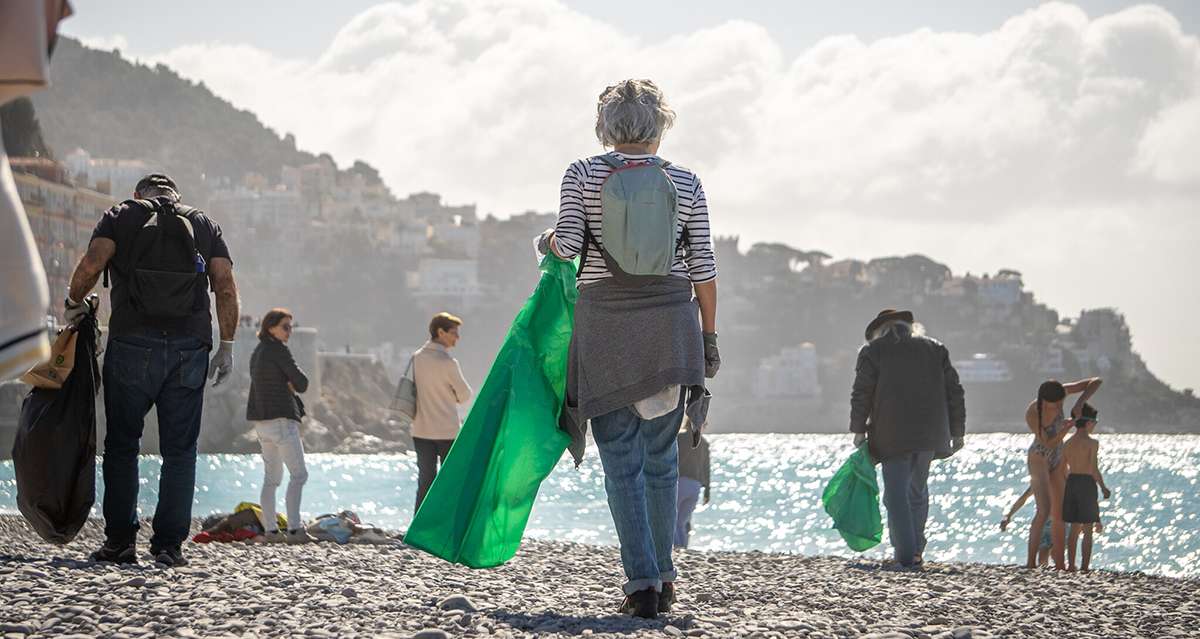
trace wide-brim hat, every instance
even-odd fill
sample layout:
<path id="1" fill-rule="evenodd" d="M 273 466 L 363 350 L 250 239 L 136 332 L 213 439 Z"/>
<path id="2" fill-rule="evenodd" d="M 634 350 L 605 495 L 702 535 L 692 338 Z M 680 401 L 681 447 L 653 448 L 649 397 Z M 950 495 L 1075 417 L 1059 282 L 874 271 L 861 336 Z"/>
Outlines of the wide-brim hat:
<path id="1" fill-rule="evenodd" d="M 867 326 L 865 330 L 865 339 L 870 340 L 873 332 L 880 326 L 889 321 L 898 320 L 906 322 L 910 324 L 914 322 L 914 316 L 912 312 L 908 310 L 885 309 L 878 314 Z"/>

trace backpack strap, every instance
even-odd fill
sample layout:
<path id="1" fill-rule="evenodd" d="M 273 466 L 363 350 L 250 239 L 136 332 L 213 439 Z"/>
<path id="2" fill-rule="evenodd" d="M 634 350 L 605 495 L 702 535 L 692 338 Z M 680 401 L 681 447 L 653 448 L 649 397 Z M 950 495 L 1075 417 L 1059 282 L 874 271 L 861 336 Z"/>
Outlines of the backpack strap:
<path id="1" fill-rule="evenodd" d="M 627 163 L 613 152 L 609 152 L 598 157 L 606 164 L 615 169 L 619 168 L 623 168 Z"/>

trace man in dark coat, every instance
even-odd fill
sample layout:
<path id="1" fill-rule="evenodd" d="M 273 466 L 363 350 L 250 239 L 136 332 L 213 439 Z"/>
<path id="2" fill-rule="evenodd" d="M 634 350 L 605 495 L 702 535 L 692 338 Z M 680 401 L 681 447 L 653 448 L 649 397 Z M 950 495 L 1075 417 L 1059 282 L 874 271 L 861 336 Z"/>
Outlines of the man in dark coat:
<path id="1" fill-rule="evenodd" d="M 948 457 L 962 448 L 965 431 L 965 409 L 964 392 L 946 347 L 936 340 L 923 335 L 911 312 L 888 309 L 880 313 L 865 329 L 866 343 L 859 351 L 851 400 L 850 431 L 854 433 L 855 447 L 867 440 L 872 459 L 882 464 L 889 533 L 895 560 L 903 569 L 921 565 L 926 542 L 924 531 L 928 512 L 927 480 L 931 460 Z"/>

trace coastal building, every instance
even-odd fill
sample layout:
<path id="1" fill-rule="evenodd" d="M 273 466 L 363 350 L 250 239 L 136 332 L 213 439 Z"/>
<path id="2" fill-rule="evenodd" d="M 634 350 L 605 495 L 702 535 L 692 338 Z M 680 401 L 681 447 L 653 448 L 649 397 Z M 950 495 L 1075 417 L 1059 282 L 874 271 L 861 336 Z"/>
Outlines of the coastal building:
<path id="1" fill-rule="evenodd" d="M 758 398 L 805 397 L 820 397 L 822 390 L 819 382 L 817 353 L 814 344 L 806 342 L 798 346 L 785 347 L 777 354 L 763 359 L 754 372 L 754 383 L 751 393 Z"/>
<path id="2" fill-rule="evenodd" d="M 66 297 L 71 275 L 81 256 L 85 252 L 95 225 L 106 210 L 113 205 L 113 198 L 109 195 L 73 185 L 68 176 L 69 170 L 65 165 L 46 158 L 12 157 L 10 162 L 19 197 L 25 209 L 47 277 L 52 301 L 51 313 L 57 313 L 62 300 Z"/>
<path id="3" fill-rule="evenodd" d="M 985 353 L 975 353 L 970 359 L 956 360 L 953 364 L 959 375 L 960 382 L 967 384 L 985 384 L 1000 383 L 1012 381 L 1013 377 L 1011 370 L 1007 362 L 991 354 Z"/>
<path id="4" fill-rule="evenodd" d="M 396 209 L 401 219 L 422 220 L 429 224 L 458 221 L 463 224 L 473 224 L 478 222 L 475 205 L 449 206 L 442 203 L 440 194 L 427 192 L 418 192 L 396 202 Z"/>
<path id="5" fill-rule="evenodd" d="M 1072 335 L 1075 340 L 1079 360 L 1097 373 L 1106 373 L 1114 369 L 1122 371 L 1134 371 L 1131 337 L 1124 317 L 1114 309 L 1105 308 L 1083 311 L 1074 325 Z"/>
<path id="6" fill-rule="evenodd" d="M 109 194 L 118 201 L 131 198 L 138 182 L 141 178 L 150 173 L 161 171 L 161 168 L 141 159 L 93 158 L 85 149 L 77 148 L 64 157 L 64 163 L 67 168 L 69 177 L 73 183 L 103 193 Z"/>
<path id="7" fill-rule="evenodd" d="M 482 291 L 478 277 L 478 264 L 477 260 L 431 257 L 420 259 L 417 271 L 408 273 L 407 283 L 414 296 L 430 308 L 454 308 L 466 312 L 474 308 L 481 301 Z"/>

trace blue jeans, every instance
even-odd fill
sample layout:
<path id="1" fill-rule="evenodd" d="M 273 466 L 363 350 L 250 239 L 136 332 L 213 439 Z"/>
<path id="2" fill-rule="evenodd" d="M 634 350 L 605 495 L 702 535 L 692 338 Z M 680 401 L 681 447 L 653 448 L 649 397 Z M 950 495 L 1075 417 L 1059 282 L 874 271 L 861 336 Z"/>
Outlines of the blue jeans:
<path id="1" fill-rule="evenodd" d="M 915 555 L 923 555 L 926 544 L 925 529 L 928 512 L 928 494 L 927 483 L 930 464 L 935 454 L 931 451 L 917 451 L 882 460 L 882 472 L 884 483 L 884 501 L 886 505 L 890 541 L 894 550 L 894 559 L 904 565 L 912 565 Z"/>
<path id="2" fill-rule="evenodd" d="M 153 521 L 152 551 L 177 547 L 188 537 L 194 493 L 197 441 L 200 429 L 204 388 L 208 370 L 208 345 L 194 337 L 166 336 L 149 333 L 116 337 L 109 339 L 104 358 L 103 381 L 107 431 L 105 436 L 103 462 L 105 534 L 111 546 L 132 544 L 137 534 L 138 457 L 145 416 L 153 405 L 157 409 L 162 466 L 159 481 L 159 498 Z"/>
<path id="3" fill-rule="evenodd" d="M 683 419 L 683 402 L 672 412 L 652 420 L 644 420 L 629 406 L 592 419 L 591 424 L 605 474 L 605 487 L 619 542 L 622 562 L 627 581 L 622 590 L 629 594 L 652 587 L 660 591 L 663 582 L 672 582 L 677 578 L 671 555 L 676 513 L 678 466 L 677 434 Z"/>

